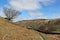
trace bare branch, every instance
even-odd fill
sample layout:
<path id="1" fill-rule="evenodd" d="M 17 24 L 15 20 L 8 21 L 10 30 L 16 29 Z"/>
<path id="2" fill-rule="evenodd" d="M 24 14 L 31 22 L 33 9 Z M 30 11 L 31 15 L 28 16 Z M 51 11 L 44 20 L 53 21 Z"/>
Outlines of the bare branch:
<path id="1" fill-rule="evenodd" d="M 7 17 L 8 20 L 14 19 L 16 17 L 20 14 L 22 14 L 20 12 L 12 8 L 10 8 L 4 7 L 3 10 L 4 8 L 4 12 Z"/>

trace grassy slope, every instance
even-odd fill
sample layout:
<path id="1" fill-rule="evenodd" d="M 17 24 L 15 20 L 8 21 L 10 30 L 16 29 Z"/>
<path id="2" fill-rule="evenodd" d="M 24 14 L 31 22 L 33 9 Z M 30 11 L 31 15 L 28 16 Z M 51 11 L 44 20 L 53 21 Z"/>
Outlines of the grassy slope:
<path id="1" fill-rule="evenodd" d="M 33 30 L 29 30 L 25 28 L 18 26 L 20 25 L 16 25 L 12 23 L 11 23 L 8 21 L 2 18 L 0 18 L 0 40 L 44 40 L 42 39 L 47 40 L 60 40 L 60 35 L 54 35 L 50 34 L 38 33 L 38 32 Z"/>
<path id="2" fill-rule="evenodd" d="M 38 29 L 43 31 L 56 32 L 60 32 L 60 19 L 49 20 L 45 19 L 42 20 L 41 18 L 40 20 L 39 19 L 35 20 L 27 20 L 19 22 L 16 23 L 25 28 L 27 28 Z"/>
<path id="3" fill-rule="evenodd" d="M 25 28 L 37 27 L 39 27 L 43 25 L 48 23 L 48 20 L 46 19 L 38 19 L 34 20 L 24 20 L 16 23 Z"/>
<path id="4" fill-rule="evenodd" d="M 32 30 L 32 31 L 18 26 L 9 22 L 6 20 L 2 18 L 0 18 L 0 40 L 43 40 L 41 36 L 40 36 L 38 32 Z"/>
<path id="5" fill-rule="evenodd" d="M 17 23 L 18 24 L 21 26 L 25 27 L 26 28 L 32 28 L 30 27 L 34 28 L 45 31 L 47 28 L 49 32 L 54 32 L 52 31 L 58 32 L 56 31 L 60 32 L 60 19 L 54 19 L 52 20 L 49 21 L 49 20 L 44 21 L 46 20 L 40 21 L 42 20 L 31 20 L 27 21 L 26 19 L 26 21 L 22 21 Z M 46 40 L 60 40 L 60 34 L 56 35 L 58 34 L 45 34 L 41 33 L 43 34 L 40 33 L 40 37 L 41 36 Z"/>

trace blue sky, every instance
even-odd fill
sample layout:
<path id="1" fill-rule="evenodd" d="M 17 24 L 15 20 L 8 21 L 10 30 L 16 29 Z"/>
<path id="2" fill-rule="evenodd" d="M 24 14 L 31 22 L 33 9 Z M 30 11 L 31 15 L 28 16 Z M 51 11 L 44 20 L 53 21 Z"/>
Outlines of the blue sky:
<path id="1" fill-rule="evenodd" d="M 17 21 L 17 20 L 30 20 L 30 19 L 41 19 L 41 18 L 44 19 L 45 18 L 45 19 L 54 19 L 54 18 L 60 18 L 60 0 L 0 0 L 0 14 L 1 16 L 6 16 L 4 15 L 3 8 L 5 5 L 7 7 L 15 8 L 20 11 L 22 14 L 20 15 L 17 18 L 14 19 Z M 16 19 L 18 19 L 16 20 Z"/>

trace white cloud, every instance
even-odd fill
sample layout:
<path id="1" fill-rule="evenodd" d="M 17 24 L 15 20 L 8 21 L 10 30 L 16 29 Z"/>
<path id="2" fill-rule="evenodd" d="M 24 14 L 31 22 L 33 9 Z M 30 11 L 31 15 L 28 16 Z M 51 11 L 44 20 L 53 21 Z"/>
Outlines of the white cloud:
<path id="1" fill-rule="evenodd" d="M 44 5 L 48 5 L 55 2 L 57 0 L 38 0 Z"/>
<path id="2" fill-rule="evenodd" d="M 44 14 L 39 12 L 29 12 L 29 15 L 32 16 L 38 16 L 39 17 L 44 16 Z"/>
<path id="3" fill-rule="evenodd" d="M 43 13 L 39 12 L 31 12 L 30 10 L 29 15 L 30 17 L 34 17 L 35 15 L 36 19 L 44 19 L 42 18 L 47 19 L 47 18 Z"/>
<path id="4" fill-rule="evenodd" d="M 6 17 L 4 13 L 3 14 L 3 10 L 4 9 L 0 8 L 0 16 L 2 17 Z"/>
<path id="5" fill-rule="evenodd" d="M 12 6 L 21 10 L 32 10 L 41 9 L 42 8 L 40 4 L 39 6 L 39 2 L 38 4 L 37 0 L 10 0 L 9 2 Z"/>
<path id="6" fill-rule="evenodd" d="M 54 2 L 56 0 L 9 0 L 10 5 L 18 9 L 23 10 L 32 10 L 41 9 L 42 7 L 40 3 L 38 2 L 40 2 L 45 5 L 49 5 L 47 4 Z"/>
<path id="7" fill-rule="evenodd" d="M 47 18 L 43 13 L 38 13 L 38 12 L 35 13 L 35 12 L 31 12 L 32 11 L 40 9 L 41 10 L 43 7 L 42 4 L 44 5 L 47 5 L 48 6 L 49 4 L 54 3 L 55 0 L 9 0 L 9 3 L 12 7 L 17 9 L 21 11 L 21 10 L 28 10 L 29 11 L 29 15 L 32 17 L 32 16 L 36 16 L 36 18 Z M 31 19 L 31 18 L 22 18 L 24 20 L 24 19 Z M 43 3 L 41 4 L 41 3 Z"/>
<path id="8" fill-rule="evenodd" d="M 53 18 L 60 18 L 60 13 L 53 13 Z"/>

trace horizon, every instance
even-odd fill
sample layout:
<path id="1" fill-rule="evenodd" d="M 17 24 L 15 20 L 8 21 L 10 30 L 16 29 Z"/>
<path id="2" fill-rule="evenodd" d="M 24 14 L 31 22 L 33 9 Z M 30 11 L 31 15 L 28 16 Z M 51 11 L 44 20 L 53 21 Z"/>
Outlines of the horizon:
<path id="1" fill-rule="evenodd" d="M 21 16 L 20 14 L 16 19 L 15 17 L 14 21 L 27 20 L 40 19 L 51 19 L 60 18 L 60 0 L 0 0 L 0 15 L 1 17 L 5 17 L 3 10 L 3 7 L 9 7 L 7 8 L 11 7 L 9 8 L 15 8 L 15 9 L 20 11 L 21 12 Z"/>

